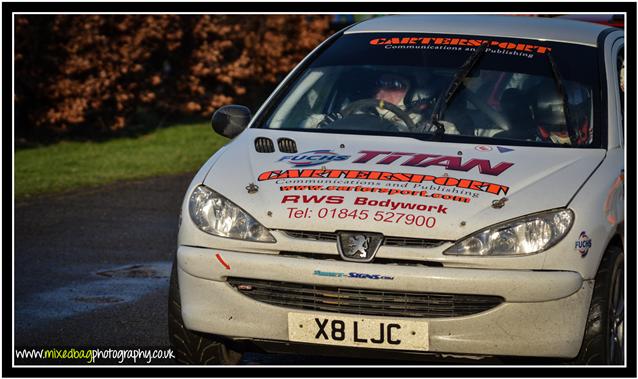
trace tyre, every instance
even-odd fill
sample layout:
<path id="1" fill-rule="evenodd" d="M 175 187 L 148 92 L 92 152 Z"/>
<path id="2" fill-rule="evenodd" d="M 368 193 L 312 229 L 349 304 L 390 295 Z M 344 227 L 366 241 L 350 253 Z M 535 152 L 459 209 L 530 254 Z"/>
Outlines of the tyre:
<path id="1" fill-rule="evenodd" d="M 617 246 L 610 246 L 604 255 L 597 273 L 583 341 L 580 351 L 573 363 L 580 364 L 599 364 L 622 365 L 624 360 L 624 256 L 622 248 Z"/>
<path id="2" fill-rule="evenodd" d="M 170 280 L 168 308 L 168 321 L 169 337 L 171 345 L 174 350 L 177 362 L 183 364 L 196 364 L 205 365 L 209 364 L 228 365 L 238 364 L 241 359 L 241 354 L 228 348 L 224 343 L 222 338 L 207 334 L 189 330 L 184 325 L 181 312 L 181 305 L 179 289 L 179 284 L 177 278 L 177 263 L 174 259 Z"/>

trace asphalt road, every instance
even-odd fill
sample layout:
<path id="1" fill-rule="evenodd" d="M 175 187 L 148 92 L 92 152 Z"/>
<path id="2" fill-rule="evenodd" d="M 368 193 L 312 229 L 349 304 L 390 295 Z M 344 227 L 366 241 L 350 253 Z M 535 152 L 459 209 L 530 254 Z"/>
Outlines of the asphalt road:
<path id="1" fill-rule="evenodd" d="M 15 207 L 15 347 L 167 348 L 169 344 L 167 329 L 167 298 L 170 267 L 176 247 L 178 214 L 183 195 L 193 175 L 187 174 L 113 184 L 95 189 L 35 198 L 18 202 Z M 249 353 L 244 355 L 242 365 L 287 365 L 372 364 L 381 362 L 351 359 Z M 172 364 L 172 360 L 160 360 L 153 363 Z"/>

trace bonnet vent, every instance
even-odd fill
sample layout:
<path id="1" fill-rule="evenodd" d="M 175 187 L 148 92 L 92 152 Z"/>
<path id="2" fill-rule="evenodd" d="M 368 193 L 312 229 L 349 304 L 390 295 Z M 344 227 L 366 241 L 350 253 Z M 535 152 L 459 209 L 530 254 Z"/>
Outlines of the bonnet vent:
<path id="1" fill-rule="evenodd" d="M 256 151 L 260 153 L 271 153 L 275 151 L 273 142 L 271 139 L 263 137 L 257 137 L 254 142 Z"/>
<path id="2" fill-rule="evenodd" d="M 278 147 L 280 152 L 291 153 L 296 153 L 297 151 L 297 147 L 295 141 L 291 139 L 287 138 L 281 138 L 279 139 L 278 140 Z"/>

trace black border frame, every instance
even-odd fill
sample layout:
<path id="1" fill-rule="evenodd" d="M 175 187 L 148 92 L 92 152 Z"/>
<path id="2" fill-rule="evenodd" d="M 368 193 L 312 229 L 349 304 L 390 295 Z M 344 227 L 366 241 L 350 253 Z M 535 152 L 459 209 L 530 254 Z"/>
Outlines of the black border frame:
<path id="1" fill-rule="evenodd" d="M 628 127 L 626 140 L 627 166 L 627 224 L 626 247 L 636 247 L 635 231 L 636 189 L 636 89 L 633 85 L 636 81 L 636 2 L 591 2 L 534 3 L 530 2 L 444 3 L 391 3 L 349 2 L 319 3 L 312 2 L 262 3 L 251 2 L 235 3 L 207 3 L 201 2 L 167 3 L 149 2 L 87 3 L 3 2 L 2 7 L 4 60 L 2 98 L 4 127 L 3 132 L 2 157 L 4 161 L 3 224 L 3 245 L 8 247 L 2 257 L 5 275 L 3 275 L 3 328 L 2 375 L 10 377 L 22 377 L 47 376 L 51 377 L 122 376 L 118 369 L 99 367 L 67 369 L 29 367 L 25 368 L 16 368 L 12 366 L 14 352 L 9 333 L 13 334 L 12 325 L 12 297 L 13 272 L 9 275 L 7 270 L 12 270 L 13 244 L 8 241 L 13 232 L 13 206 L 12 185 L 13 143 L 12 130 L 6 125 L 12 125 L 11 113 L 13 96 L 11 85 L 12 65 L 8 57 L 12 56 L 12 12 L 47 12 L 52 13 L 75 12 L 120 12 L 125 13 L 148 12 L 166 13 L 183 12 L 253 12 L 257 13 L 286 12 L 325 12 L 348 13 L 358 12 L 381 13 L 406 12 L 495 12 L 530 13 L 561 12 L 626 12 L 625 33 L 631 36 L 633 43 L 627 44 L 626 56 L 629 61 L 626 78 L 628 84 L 626 118 Z M 285 367 L 256 367 L 214 368 L 210 371 L 190 370 L 186 371 L 184 367 L 146 367 L 141 370 L 129 367 L 129 375 L 161 377 L 174 376 L 273 377 L 335 377 L 354 376 L 387 377 L 391 376 L 412 377 L 433 376 L 432 370 L 392 367 L 375 368 L 371 371 L 358 367 L 327 367 L 319 368 Z M 483 367 L 456 367 L 443 371 L 437 370 L 435 375 L 442 377 L 474 376 L 479 377 L 532 377 L 539 376 L 562 377 L 636 377 L 636 351 L 635 328 L 629 328 L 630 338 L 626 338 L 627 350 L 627 368 L 593 367 Z M 626 255 L 628 271 L 627 289 L 628 309 L 627 320 L 636 320 L 636 275 L 632 268 L 636 268 L 636 255 L 632 253 Z"/>

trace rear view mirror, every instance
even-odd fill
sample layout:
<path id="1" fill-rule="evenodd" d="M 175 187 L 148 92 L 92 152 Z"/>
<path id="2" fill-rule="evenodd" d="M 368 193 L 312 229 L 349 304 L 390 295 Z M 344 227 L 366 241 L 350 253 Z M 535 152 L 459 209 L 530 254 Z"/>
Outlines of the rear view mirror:
<path id="1" fill-rule="evenodd" d="M 219 134 L 231 139 L 240 134 L 248 125 L 252 117 L 250 109 L 241 105 L 227 105 L 214 112 L 211 122 L 213 130 Z"/>

